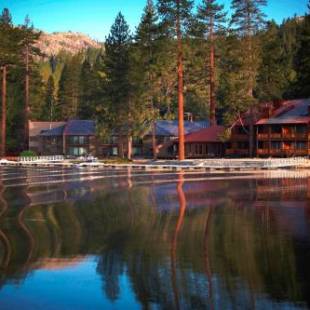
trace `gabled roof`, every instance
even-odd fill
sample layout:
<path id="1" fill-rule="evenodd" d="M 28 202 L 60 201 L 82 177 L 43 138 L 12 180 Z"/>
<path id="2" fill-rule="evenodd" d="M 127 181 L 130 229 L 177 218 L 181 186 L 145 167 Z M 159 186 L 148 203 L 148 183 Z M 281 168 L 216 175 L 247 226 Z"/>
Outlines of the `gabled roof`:
<path id="1" fill-rule="evenodd" d="M 176 120 L 171 121 L 165 120 L 160 120 L 156 121 L 156 136 L 162 136 L 177 137 L 178 135 L 178 121 Z M 195 122 L 188 121 L 184 121 L 184 127 L 185 135 L 193 132 L 201 130 L 201 129 L 209 127 L 209 122 L 207 121 L 193 121 Z M 151 129 L 148 134 L 150 135 L 151 133 Z"/>
<path id="2" fill-rule="evenodd" d="M 63 126 L 67 123 L 65 122 L 45 122 L 33 121 L 29 121 L 29 136 L 31 137 L 35 137 L 41 134 L 41 132 L 50 130 L 51 129 Z"/>
<path id="3" fill-rule="evenodd" d="M 64 135 L 69 136 L 80 136 L 78 135 L 85 136 L 94 136 L 96 133 L 96 126 L 95 121 L 89 120 L 70 120 L 65 127 L 64 134 Z"/>
<path id="4" fill-rule="evenodd" d="M 189 134 L 185 136 L 185 143 L 189 143 L 214 142 L 221 142 L 220 140 L 220 136 L 224 134 L 225 128 L 222 126 L 213 126 L 211 127 L 202 129 L 196 132 L 192 133 Z"/>
<path id="5" fill-rule="evenodd" d="M 293 124 L 310 123 L 309 107 L 310 109 L 310 99 L 302 99 L 300 100 L 296 100 L 284 101 L 281 107 L 275 110 L 272 114 L 270 118 L 265 118 L 260 120 L 256 123 L 257 125 L 270 124 L 270 125 L 275 124 Z"/>
<path id="6" fill-rule="evenodd" d="M 47 130 L 45 130 L 41 131 L 40 136 L 50 137 L 51 136 L 62 136 L 64 132 L 65 126 L 66 125 L 62 125 L 62 126 L 57 127 Z"/>

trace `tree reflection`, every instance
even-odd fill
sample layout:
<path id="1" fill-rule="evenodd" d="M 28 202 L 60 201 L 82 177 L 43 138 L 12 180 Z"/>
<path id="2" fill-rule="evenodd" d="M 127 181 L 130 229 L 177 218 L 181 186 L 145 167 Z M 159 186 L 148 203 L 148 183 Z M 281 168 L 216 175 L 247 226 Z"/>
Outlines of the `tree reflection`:
<path id="1" fill-rule="evenodd" d="M 186 210 L 186 197 L 184 191 L 183 192 L 184 177 L 183 173 L 178 174 L 177 193 L 179 204 L 179 213 L 178 218 L 173 236 L 171 244 L 171 279 L 174 297 L 174 304 L 176 309 L 180 308 L 179 294 L 178 290 L 177 277 L 177 242 L 179 234 L 180 231 L 183 224 Z"/>
<path id="2" fill-rule="evenodd" d="M 304 204 L 299 208 L 280 208 L 272 204 L 273 191 L 268 197 L 268 183 L 247 180 L 186 182 L 186 173 L 181 173 L 170 183 L 153 183 L 151 187 L 147 185 L 136 185 L 134 177 L 128 171 L 128 186 L 120 192 L 119 188 L 99 186 L 87 198 L 46 205 L 34 204 L 32 193 L 43 189 L 26 187 L 4 189 L 2 182 L 0 193 L 1 284 L 5 285 L 6 281 L 22 279 L 32 270 L 49 266 L 63 267 L 65 262 L 77 261 L 88 254 L 98 256 L 97 273 L 101 276 L 103 295 L 115 303 L 122 295 L 122 278 L 128 278 L 135 297 L 145 309 L 155 306 L 168 309 L 191 308 L 225 308 L 261 306 L 260 300 L 275 302 L 279 301 L 296 303 L 307 300 L 306 294 L 310 276 L 303 274 L 302 283 L 305 287 L 301 288 L 300 275 L 305 268 L 299 262 L 305 263 L 304 253 L 309 250 L 309 236 L 305 235 L 301 246 L 294 229 L 300 230 L 300 218 L 305 221 L 304 227 L 309 228 L 309 219 L 300 216 L 296 222 L 292 222 L 292 215 L 299 216 L 299 212 L 309 212 L 307 198 L 308 192 L 300 186 L 299 198 Z M 280 186 L 277 190 L 282 194 L 284 188 Z M 286 193 L 285 197 L 297 197 Z"/>

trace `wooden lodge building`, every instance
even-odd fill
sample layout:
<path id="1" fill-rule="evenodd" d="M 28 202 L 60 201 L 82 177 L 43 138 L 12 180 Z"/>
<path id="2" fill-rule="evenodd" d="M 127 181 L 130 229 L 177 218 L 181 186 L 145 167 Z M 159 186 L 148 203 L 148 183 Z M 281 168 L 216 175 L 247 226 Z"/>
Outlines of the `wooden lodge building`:
<path id="1" fill-rule="evenodd" d="M 253 146 L 253 156 L 260 157 L 279 157 L 310 156 L 310 99 L 302 100 L 280 101 L 260 105 L 251 111 L 244 114 L 234 125 L 231 131 L 231 135 L 228 141 L 222 142 L 225 128 L 221 126 L 210 126 L 208 121 L 184 121 L 186 158 L 243 157 L 250 157 L 250 144 Z M 114 134 L 106 141 L 102 142 L 97 139 L 95 122 L 90 120 L 73 120 L 66 122 L 29 122 L 29 147 L 39 155 L 60 155 L 79 156 L 90 154 L 100 157 L 106 157 L 127 155 L 127 137 L 120 135 Z M 165 159 L 177 158 L 178 150 L 178 121 L 158 120 L 155 124 L 155 135 L 157 151 L 157 157 Z M 153 153 L 152 139 L 153 135 L 153 128 L 147 128 L 143 137 L 133 138 L 132 152 L 133 156 L 152 157 Z M 253 135 L 250 143 L 250 124 L 253 124 Z"/>
<path id="2" fill-rule="evenodd" d="M 256 154 L 260 157 L 281 157 L 304 156 L 310 156 L 310 99 L 307 100 L 296 100 L 283 102 L 283 104 L 278 108 L 274 110 L 270 110 L 269 117 L 260 119 L 256 124 Z"/>

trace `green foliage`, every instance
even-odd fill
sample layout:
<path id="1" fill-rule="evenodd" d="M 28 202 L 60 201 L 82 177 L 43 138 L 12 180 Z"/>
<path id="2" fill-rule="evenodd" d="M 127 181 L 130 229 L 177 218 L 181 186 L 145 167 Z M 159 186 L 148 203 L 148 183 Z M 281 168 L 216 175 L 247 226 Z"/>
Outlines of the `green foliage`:
<path id="1" fill-rule="evenodd" d="M 38 155 L 33 151 L 29 150 L 24 150 L 26 151 L 22 151 L 20 154 L 20 157 L 34 157 Z"/>

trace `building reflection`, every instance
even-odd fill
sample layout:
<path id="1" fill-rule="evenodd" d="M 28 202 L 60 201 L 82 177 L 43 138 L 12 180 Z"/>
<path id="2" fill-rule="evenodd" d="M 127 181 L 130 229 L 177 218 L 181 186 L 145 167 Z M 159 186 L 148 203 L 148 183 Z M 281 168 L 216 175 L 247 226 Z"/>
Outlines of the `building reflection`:
<path id="1" fill-rule="evenodd" d="M 55 270 L 80 265 L 89 255 L 98 257 L 96 270 L 102 281 L 102 294 L 111 301 L 117 301 L 122 295 L 122 277 L 128 277 L 135 297 L 145 309 L 155 305 L 168 309 L 189 308 L 218 309 L 239 307 L 246 308 L 271 306 L 278 303 L 296 304 L 309 303 L 308 296 L 310 279 L 305 254 L 310 250 L 309 182 L 308 178 L 286 179 L 237 179 L 202 180 L 198 182 L 190 182 L 187 173 L 178 173 L 168 182 L 159 182 L 156 176 L 151 176 L 152 184 L 137 183 L 133 170 L 127 170 L 128 177 L 110 182 L 95 181 L 78 183 L 68 180 L 64 174 L 59 174 L 64 182 L 57 184 L 31 185 L 37 176 L 36 172 L 26 171 L 21 174 L 29 183 L 17 187 L 9 187 L 7 179 L 2 176 L 0 180 L 0 240 L 1 287 L 12 281 L 19 281 L 26 278 L 35 269 Z"/>

